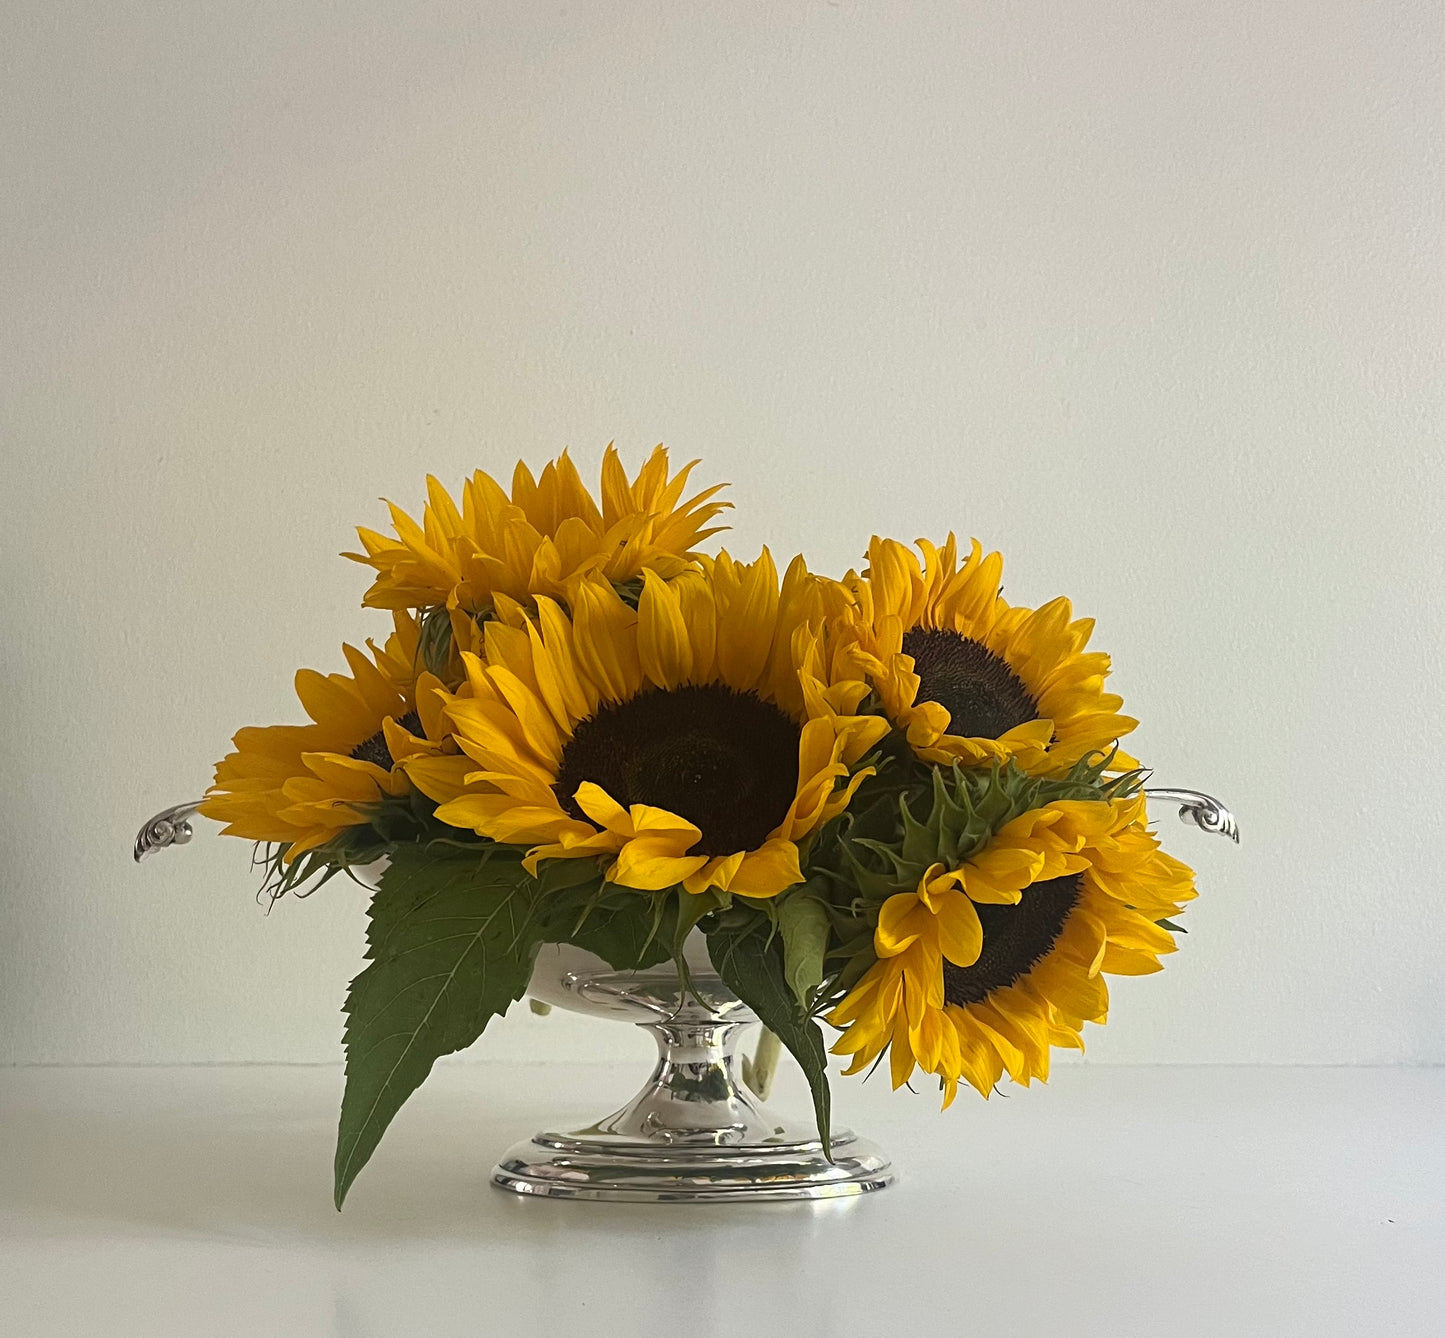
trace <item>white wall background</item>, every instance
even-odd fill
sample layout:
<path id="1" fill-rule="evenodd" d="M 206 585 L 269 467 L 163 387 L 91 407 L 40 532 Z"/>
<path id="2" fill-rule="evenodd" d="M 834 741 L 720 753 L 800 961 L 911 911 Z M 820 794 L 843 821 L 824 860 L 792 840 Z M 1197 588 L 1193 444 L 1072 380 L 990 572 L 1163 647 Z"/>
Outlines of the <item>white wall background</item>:
<path id="1" fill-rule="evenodd" d="M 1006 0 L 563 4 L 270 0 L 228 4 L 11 2 L 0 16 L 0 565 L 5 580 L 0 649 L 0 1059 L 15 1062 L 329 1060 L 339 1055 L 340 1000 L 362 957 L 363 899 L 344 885 L 262 916 L 243 844 L 205 838 L 136 869 L 128 843 L 149 812 L 200 791 L 237 725 L 295 719 L 293 669 L 339 666 L 339 644 L 385 626 L 358 607 L 366 573 L 336 557 L 357 523 L 382 523 L 379 494 L 418 506 L 427 470 L 447 480 L 572 448 L 590 470 L 612 437 L 633 461 L 659 439 L 734 486 L 735 542 L 846 568 L 874 530 L 908 538 L 959 529 L 1005 550 L 1011 596 L 1031 602 L 1066 591 L 1092 616 L 1160 780 L 1215 790 L 1242 814 L 1241 849 L 1168 822 L 1163 831 L 1201 878 L 1184 948 L 1161 977 L 1116 983 L 1114 1022 L 1094 1034 L 1090 1057 L 1116 1061 L 1440 1062 L 1443 1058 L 1441 503 L 1445 503 L 1442 239 L 1445 11 L 1435 0 Z M 606 1055 L 641 1043 L 625 1029 L 521 1015 L 482 1041 L 476 1055 Z"/>

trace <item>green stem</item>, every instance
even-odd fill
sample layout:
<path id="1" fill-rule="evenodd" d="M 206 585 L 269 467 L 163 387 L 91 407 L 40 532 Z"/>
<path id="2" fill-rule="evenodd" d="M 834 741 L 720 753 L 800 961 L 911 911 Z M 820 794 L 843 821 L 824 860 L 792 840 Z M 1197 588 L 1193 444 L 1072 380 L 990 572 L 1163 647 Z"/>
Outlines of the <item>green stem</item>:
<path id="1" fill-rule="evenodd" d="M 752 1062 L 744 1061 L 744 1078 L 760 1098 L 766 1100 L 769 1096 L 781 1054 L 781 1042 L 777 1035 L 764 1027 L 760 1033 Z"/>

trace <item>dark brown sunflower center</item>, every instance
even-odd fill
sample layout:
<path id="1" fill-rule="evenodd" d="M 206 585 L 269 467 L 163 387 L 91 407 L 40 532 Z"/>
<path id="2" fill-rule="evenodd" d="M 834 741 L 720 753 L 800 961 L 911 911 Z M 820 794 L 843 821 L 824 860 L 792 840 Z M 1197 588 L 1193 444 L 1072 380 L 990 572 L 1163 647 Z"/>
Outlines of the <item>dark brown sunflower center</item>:
<path id="1" fill-rule="evenodd" d="M 1014 983 L 1053 948 L 1080 896 L 1082 875 L 1067 875 L 1028 886 L 1017 905 L 975 905 L 983 930 L 983 946 L 977 962 L 963 969 L 945 960 L 943 967 L 945 1001 L 959 1006 L 982 1001 L 992 991 Z"/>
<path id="2" fill-rule="evenodd" d="M 949 734 L 962 737 L 997 739 L 1013 727 L 1039 718 L 1038 704 L 1006 662 L 980 643 L 948 629 L 914 628 L 903 636 L 902 652 L 912 657 L 920 682 L 917 701 L 933 701 L 943 706 L 950 714 Z"/>
<path id="3" fill-rule="evenodd" d="M 583 781 L 598 784 L 624 808 L 639 803 L 662 808 L 695 824 L 703 835 L 690 854 L 726 855 L 759 847 L 786 816 L 797 789 L 799 726 L 776 706 L 754 695 L 715 685 L 697 685 L 668 690 L 651 690 L 620 704 L 607 706 L 578 725 L 566 747 L 553 789 L 562 807 L 575 817 L 587 819 L 572 797 Z"/>
<path id="4" fill-rule="evenodd" d="M 350 756 L 354 759 L 368 762 L 390 771 L 394 765 L 394 760 L 390 753 L 383 730 L 379 730 L 352 749 Z M 424 731 L 417 711 L 410 711 L 396 718 L 396 723 L 412 734 L 421 737 Z"/>

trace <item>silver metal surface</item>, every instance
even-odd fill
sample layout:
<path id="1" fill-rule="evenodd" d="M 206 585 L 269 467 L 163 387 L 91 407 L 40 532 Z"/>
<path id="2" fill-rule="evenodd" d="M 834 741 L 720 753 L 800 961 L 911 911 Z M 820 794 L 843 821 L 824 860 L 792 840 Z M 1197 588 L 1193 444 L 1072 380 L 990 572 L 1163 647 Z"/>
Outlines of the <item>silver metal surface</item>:
<path id="1" fill-rule="evenodd" d="M 1144 792 L 1151 800 L 1160 800 L 1178 804 L 1180 821 L 1191 821 L 1205 832 L 1226 836 L 1238 845 L 1240 838 L 1237 820 L 1231 811 L 1218 799 L 1198 791 L 1166 788 L 1146 788 Z"/>
<path id="2" fill-rule="evenodd" d="M 197 800 L 168 808 L 150 818 L 137 834 L 133 850 L 134 859 L 138 862 L 151 853 L 175 845 L 185 844 L 191 840 L 193 831 L 188 819 L 194 815 L 204 801 Z"/>
<path id="3" fill-rule="evenodd" d="M 803 1200 L 854 1196 L 886 1187 L 895 1177 L 888 1157 L 844 1128 L 832 1131 L 832 1159 L 825 1156 L 813 1123 L 789 1121 L 773 1112 L 743 1083 L 738 1048 L 743 1030 L 757 1019 L 712 971 L 702 934 L 694 934 L 685 947 L 692 988 L 685 996 L 671 964 L 637 972 L 616 972 L 600 958 L 563 944 L 543 948 L 528 994 L 556 1007 L 645 1026 L 657 1042 L 659 1059 L 644 1088 L 620 1110 L 587 1128 L 564 1132 L 545 1131 L 509 1150 L 493 1171 L 493 1184 L 523 1195 L 580 1199 L 655 1202 L 701 1202 Z"/>

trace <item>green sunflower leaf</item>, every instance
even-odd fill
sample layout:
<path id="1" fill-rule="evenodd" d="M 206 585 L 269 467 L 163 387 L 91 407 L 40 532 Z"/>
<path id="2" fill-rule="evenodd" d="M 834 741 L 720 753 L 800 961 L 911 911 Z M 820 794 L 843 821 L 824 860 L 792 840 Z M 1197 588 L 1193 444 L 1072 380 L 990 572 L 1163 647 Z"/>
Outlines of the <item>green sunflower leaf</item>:
<path id="1" fill-rule="evenodd" d="M 677 968 L 680 984 L 684 992 L 691 991 L 691 979 L 685 956 L 685 943 L 693 929 L 707 916 L 717 911 L 730 909 L 732 902 L 731 895 L 713 888 L 699 894 L 691 894 L 679 886 L 673 896 L 674 916 L 670 954 Z"/>
<path id="2" fill-rule="evenodd" d="M 656 922 L 656 895 L 625 889 L 603 898 L 589 910 L 580 924 L 570 929 L 558 941 L 569 943 L 596 954 L 617 970 L 639 970 L 661 963 L 670 957 L 671 927 L 667 918 L 670 907 L 664 909 L 662 924 Z"/>
<path id="3" fill-rule="evenodd" d="M 779 1038 L 801 1066 L 811 1090 L 819 1134 L 825 1155 L 831 1158 L 831 1118 L 826 1052 L 821 1029 L 797 1004 L 787 978 L 782 936 L 769 938 L 768 926 L 760 916 L 749 922 L 730 922 L 724 917 L 706 923 L 709 956 L 720 977 L 757 1016 L 764 1026 Z"/>
<path id="4" fill-rule="evenodd" d="M 492 849 L 485 855 L 404 846 L 396 849 L 369 908 L 368 966 L 353 980 L 345 1007 L 346 1074 L 335 1162 L 335 1202 L 339 1210 L 351 1185 L 403 1103 L 428 1075 L 437 1058 L 472 1045 L 489 1022 L 525 993 L 539 941 L 535 911 L 540 886 L 522 869 L 518 853 Z"/>
<path id="5" fill-rule="evenodd" d="M 813 996 L 823 980 L 825 959 L 831 928 L 829 912 L 825 902 L 803 888 L 780 898 L 777 907 L 777 925 L 783 942 L 785 978 L 800 1008 L 806 1012 L 810 1008 Z"/>
<path id="6" fill-rule="evenodd" d="M 541 892 L 549 897 L 568 892 L 599 893 L 607 886 L 604 882 L 598 859 L 549 859 L 539 862 L 537 879 Z"/>

